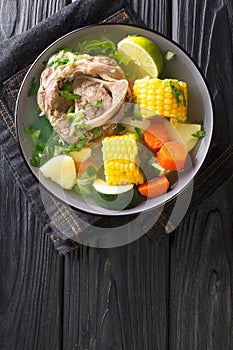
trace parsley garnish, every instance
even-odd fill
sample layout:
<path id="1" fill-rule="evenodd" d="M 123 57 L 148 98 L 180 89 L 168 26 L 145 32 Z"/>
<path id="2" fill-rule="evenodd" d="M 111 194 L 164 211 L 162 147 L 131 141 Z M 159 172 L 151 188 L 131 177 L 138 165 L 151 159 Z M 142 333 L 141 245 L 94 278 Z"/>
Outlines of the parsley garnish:
<path id="1" fill-rule="evenodd" d="M 85 124 L 84 118 L 84 114 L 79 112 L 73 112 L 75 113 L 70 112 L 72 113 L 67 113 L 67 118 L 71 123 L 71 133 L 73 134 L 77 134 L 77 132 L 81 129 L 89 129 L 89 125 Z"/>
<path id="2" fill-rule="evenodd" d="M 133 128 L 135 129 L 135 131 L 141 141 L 143 138 L 143 133 L 141 129 L 137 127 Z"/>
<path id="3" fill-rule="evenodd" d="M 35 96 L 37 93 L 39 89 L 39 86 L 36 82 L 36 78 L 34 77 L 31 82 L 31 84 L 30 88 L 28 92 L 28 97 Z"/>
<path id="4" fill-rule="evenodd" d="M 67 64 L 71 64 L 75 62 L 79 57 L 79 56 L 76 52 L 70 51 L 72 50 L 68 48 L 64 48 L 66 49 L 61 50 L 57 53 L 52 56 L 49 60 L 47 64 L 47 66 L 50 66 L 55 70 L 60 66 Z"/>
<path id="5" fill-rule="evenodd" d="M 63 83 L 62 89 L 60 89 L 58 90 L 59 94 L 69 100 L 80 100 L 81 98 L 81 96 L 72 92 L 72 86 L 71 82 L 67 81 Z"/>
<path id="6" fill-rule="evenodd" d="M 197 133 L 192 134 L 192 136 L 197 138 L 200 139 L 206 136 L 206 131 L 204 130 L 200 130 L 196 132 Z"/>
<path id="7" fill-rule="evenodd" d="M 95 127 L 92 131 L 93 137 L 96 138 L 97 138 L 103 135 L 103 133 L 101 129 L 97 127 Z"/>
<path id="8" fill-rule="evenodd" d="M 40 114 L 41 112 L 41 110 L 39 106 L 37 106 L 36 111 L 36 113 Z"/>
<path id="9" fill-rule="evenodd" d="M 164 56 L 164 60 L 166 61 L 170 61 L 174 59 L 176 55 L 175 53 L 171 51 L 167 51 L 165 55 Z"/>
<path id="10" fill-rule="evenodd" d="M 184 91 L 181 87 L 180 89 L 175 86 L 173 82 L 174 81 L 168 80 L 168 84 L 170 87 L 172 91 L 174 97 L 178 106 L 179 106 L 182 101 L 181 102 L 181 98 L 182 96 L 183 104 L 186 108 L 186 99 L 184 93 Z M 179 86 L 179 83 L 178 84 Z"/>
<path id="11" fill-rule="evenodd" d="M 82 41 L 77 44 L 77 52 L 80 54 L 101 55 L 105 54 L 109 56 L 111 58 L 123 63 L 123 64 L 127 65 L 133 59 L 129 58 L 123 57 L 118 51 L 116 46 L 114 42 L 108 39 L 108 38 L 103 37 L 98 40 L 96 39 L 90 39 Z"/>
<path id="12" fill-rule="evenodd" d="M 122 125 L 118 124 L 115 129 L 116 129 L 117 132 L 120 133 L 124 132 L 126 129 L 126 127 Z"/>
<path id="13" fill-rule="evenodd" d="M 67 90 L 58 90 L 59 94 L 69 100 L 80 100 L 81 98 L 81 96 L 77 94 L 75 94 Z"/>
<path id="14" fill-rule="evenodd" d="M 84 146 L 88 140 L 87 140 L 86 136 L 82 133 L 78 133 L 77 135 L 78 139 L 78 142 L 70 147 L 70 151 L 80 151 Z"/>
<path id="15" fill-rule="evenodd" d="M 99 101 L 92 102 L 88 102 L 88 105 L 94 107 L 100 107 L 104 104 L 102 102 L 98 100 Z"/>

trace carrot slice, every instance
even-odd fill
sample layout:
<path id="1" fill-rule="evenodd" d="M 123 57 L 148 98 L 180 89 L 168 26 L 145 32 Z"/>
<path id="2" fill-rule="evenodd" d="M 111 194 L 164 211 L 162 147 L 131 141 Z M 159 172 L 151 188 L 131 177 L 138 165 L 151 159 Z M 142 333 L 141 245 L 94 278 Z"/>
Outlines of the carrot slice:
<path id="1" fill-rule="evenodd" d="M 85 161 L 87 162 L 75 162 L 75 165 L 77 173 L 81 174 L 84 173 L 89 166 L 94 166 L 92 167 L 96 168 L 96 165 L 93 163 L 89 162 Z"/>
<path id="2" fill-rule="evenodd" d="M 145 131 L 143 135 L 144 137 L 144 141 L 146 145 L 152 152 L 156 152 L 161 148 L 163 144 L 169 140 L 169 135 L 167 130 L 165 126 L 162 124 L 156 123 L 158 124 L 153 124 Z"/>
<path id="3" fill-rule="evenodd" d="M 158 152 L 156 156 L 159 164 L 161 166 L 167 170 L 181 170 L 184 166 L 186 161 L 187 155 L 188 154 L 186 148 L 180 143 L 176 141 L 171 141 L 164 143 L 160 150 Z"/>
<path id="4" fill-rule="evenodd" d="M 139 191 L 141 195 L 151 198 L 154 198 L 159 196 L 167 192 L 167 190 L 169 187 L 169 182 L 166 176 L 164 175 L 144 183 L 140 185 L 138 185 L 138 191 Z"/>

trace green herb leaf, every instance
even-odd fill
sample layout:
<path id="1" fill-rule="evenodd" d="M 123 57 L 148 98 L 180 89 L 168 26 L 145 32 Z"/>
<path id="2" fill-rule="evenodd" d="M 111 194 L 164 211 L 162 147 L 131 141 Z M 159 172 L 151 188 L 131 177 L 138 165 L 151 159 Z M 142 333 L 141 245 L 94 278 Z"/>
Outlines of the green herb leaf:
<path id="1" fill-rule="evenodd" d="M 168 84 L 170 87 L 172 91 L 174 97 L 178 106 L 179 106 L 182 101 L 183 101 L 183 104 L 186 108 L 186 99 L 184 94 L 184 90 L 182 88 L 178 89 L 174 84 L 172 80 L 168 80 Z M 181 98 L 182 96 L 182 100 L 181 102 Z"/>
<path id="2" fill-rule="evenodd" d="M 27 129 L 25 126 L 24 131 L 24 132 L 28 134 L 29 136 L 29 138 L 33 146 L 36 146 L 37 143 L 41 133 L 41 130 L 35 129 L 28 127 Z"/>
<path id="3" fill-rule="evenodd" d="M 68 81 L 65 81 L 62 86 L 62 90 L 67 90 L 68 92 L 72 92 L 72 83 Z"/>
<path id="4" fill-rule="evenodd" d="M 143 133 L 141 129 L 137 127 L 133 128 L 135 129 L 135 131 L 141 141 L 143 138 Z"/>
<path id="5" fill-rule="evenodd" d="M 81 98 L 81 96 L 77 94 L 75 94 L 67 90 L 58 90 L 59 94 L 69 100 L 80 100 Z"/>
<path id="6" fill-rule="evenodd" d="M 70 146 L 70 147 L 69 151 L 78 151 L 78 152 L 83 148 L 87 141 L 87 139 L 85 135 L 80 133 L 78 135 L 78 142 L 75 144 Z"/>
<path id="7" fill-rule="evenodd" d="M 90 39 L 82 41 L 77 44 L 77 51 L 80 55 L 81 54 L 100 55 L 106 54 L 107 55 L 111 58 L 117 60 L 115 61 L 121 62 L 126 65 L 132 60 L 131 58 L 127 58 L 123 57 L 120 55 L 114 42 L 108 39 L 108 38 L 103 37 L 98 40 L 96 39 Z"/>
<path id="8" fill-rule="evenodd" d="M 34 77 L 31 82 L 31 84 L 30 88 L 28 92 L 28 97 L 35 96 L 37 93 L 39 89 L 39 86 L 36 82 L 36 78 Z"/>
<path id="9" fill-rule="evenodd" d="M 89 54 L 93 54 L 93 55 L 106 53 L 115 55 L 116 51 L 116 45 L 110 40 L 104 37 L 102 37 L 102 38 L 98 40 L 94 39 L 90 39 L 82 41 L 77 44 L 77 52 L 80 54 L 85 54 L 83 53 Z"/>
<path id="10" fill-rule="evenodd" d="M 125 131 L 126 129 L 126 127 L 120 124 L 117 124 L 116 128 L 115 128 L 118 133 L 121 133 Z"/>
<path id="11" fill-rule="evenodd" d="M 94 107 L 100 107 L 104 104 L 100 101 L 96 101 L 94 102 L 89 102 L 88 105 Z"/>
<path id="12" fill-rule="evenodd" d="M 40 114 L 41 112 L 41 110 L 39 106 L 36 108 L 36 113 Z"/>
<path id="13" fill-rule="evenodd" d="M 200 130 L 196 132 L 197 133 L 192 134 L 192 136 L 197 138 L 200 139 L 206 136 L 206 131 L 204 130 Z"/>
<path id="14" fill-rule="evenodd" d="M 165 55 L 164 56 L 164 60 L 166 61 L 170 61 L 174 59 L 176 55 L 175 53 L 171 51 L 167 51 Z"/>
<path id="15" fill-rule="evenodd" d="M 97 138 L 103 135 L 103 134 L 102 130 L 98 127 L 95 127 L 92 131 L 93 137 L 96 138 Z"/>
<path id="16" fill-rule="evenodd" d="M 92 177 L 97 175 L 97 171 L 96 168 L 90 165 L 80 177 L 80 179 L 83 179 L 81 180 Z"/>
<path id="17" fill-rule="evenodd" d="M 80 58 L 80 55 L 68 48 L 66 48 L 62 50 L 55 54 L 51 57 L 50 58 L 47 64 L 47 66 L 51 66 L 52 68 L 56 70 L 59 66 L 67 64 L 71 64 L 75 61 Z"/>
<path id="18" fill-rule="evenodd" d="M 69 114 L 73 112 L 74 112 L 74 106 L 73 106 L 69 107 L 69 108 L 67 112 L 67 114 Z"/>
<path id="19" fill-rule="evenodd" d="M 83 114 L 79 112 L 76 112 L 72 113 L 67 113 L 67 118 L 71 123 L 71 133 L 76 134 L 81 131 L 79 130 L 81 129 L 89 129 L 89 125 L 85 124 L 84 118 L 84 114 Z"/>

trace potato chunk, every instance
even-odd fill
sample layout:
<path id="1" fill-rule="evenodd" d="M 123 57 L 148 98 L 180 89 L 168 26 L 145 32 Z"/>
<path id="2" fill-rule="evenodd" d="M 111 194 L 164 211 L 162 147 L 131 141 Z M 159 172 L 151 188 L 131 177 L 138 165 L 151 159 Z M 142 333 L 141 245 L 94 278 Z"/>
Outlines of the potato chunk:
<path id="1" fill-rule="evenodd" d="M 47 178 L 49 178 L 65 189 L 72 189 L 76 179 L 76 170 L 74 161 L 71 156 L 64 155 L 60 155 L 52 158 L 40 167 L 40 172 Z"/>

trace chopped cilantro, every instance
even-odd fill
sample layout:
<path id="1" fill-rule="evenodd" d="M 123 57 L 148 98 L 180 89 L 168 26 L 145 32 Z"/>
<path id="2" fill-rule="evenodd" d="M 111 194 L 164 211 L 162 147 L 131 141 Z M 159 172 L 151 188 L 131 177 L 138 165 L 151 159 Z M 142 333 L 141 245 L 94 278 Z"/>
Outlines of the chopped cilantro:
<path id="1" fill-rule="evenodd" d="M 92 131 L 93 137 L 96 138 L 97 138 L 103 135 L 103 134 L 102 130 L 98 127 L 95 127 Z"/>
<path id="2" fill-rule="evenodd" d="M 58 90 L 59 94 L 69 100 L 80 100 L 81 98 L 81 96 L 77 94 L 75 94 L 67 90 Z"/>
<path id="3" fill-rule="evenodd" d="M 28 92 L 28 97 L 35 96 L 37 93 L 39 89 L 39 86 L 36 82 L 36 78 L 34 77 L 31 82 L 31 84 L 30 88 Z"/>
<path id="4" fill-rule="evenodd" d="M 137 127 L 133 128 L 135 129 L 135 131 L 141 141 L 143 138 L 143 133 L 141 129 Z"/>
<path id="5" fill-rule="evenodd" d="M 168 81 L 168 85 L 169 85 L 172 91 L 172 93 L 175 99 L 178 107 L 183 100 L 183 104 L 186 108 L 186 99 L 184 93 L 184 91 L 181 87 L 180 89 L 175 86 L 172 80 L 169 79 Z M 182 96 L 182 100 L 181 102 L 181 98 Z"/>
<path id="6" fill-rule="evenodd" d="M 41 110 L 39 106 L 37 106 L 36 110 L 37 111 L 35 112 L 40 114 L 41 112 Z"/>
<path id="7" fill-rule="evenodd" d="M 125 131 L 126 129 L 126 127 L 120 124 L 118 124 L 115 129 L 116 129 L 117 132 L 121 133 Z"/>
<path id="8" fill-rule="evenodd" d="M 101 55 L 105 54 L 109 56 L 110 58 L 114 59 L 119 62 L 121 62 L 126 65 L 133 60 L 130 58 L 122 57 L 118 51 L 116 46 L 114 42 L 108 39 L 108 38 L 103 37 L 98 40 L 96 39 L 90 39 L 82 41 L 77 44 L 77 52 L 80 54 L 84 54 L 84 53 L 92 55 Z"/>
<path id="9" fill-rule="evenodd" d="M 197 138 L 200 139 L 206 136 L 206 131 L 204 130 L 200 130 L 196 132 L 197 133 L 192 134 L 192 136 Z"/>
<path id="10" fill-rule="evenodd" d="M 174 59 L 176 55 L 175 53 L 171 51 L 167 51 L 165 55 L 164 56 L 164 60 L 166 61 L 170 61 Z"/>
<path id="11" fill-rule="evenodd" d="M 96 107 L 100 107 L 104 104 L 100 101 L 98 100 L 94 102 L 89 102 L 88 105 L 91 106 Z"/>
<path id="12" fill-rule="evenodd" d="M 80 57 L 79 56 L 76 52 L 73 52 L 70 48 L 66 48 L 61 50 L 60 51 L 52 56 L 49 60 L 47 64 L 47 66 L 51 66 L 52 68 L 56 70 L 59 66 L 67 64 L 71 64 Z"/>
<path id="13" fill-rule="evenodd" d="M 62 90 L 66 90 L 70 92 L 72 92 L 72 83 L 68 81 L 65 81 L 62 86 Z"/>
<path id="14" fill-rule="evenodd" d="M 77 134 L 77 131 L 78 133 L 80 129 L 89 129 L 89 127 L 86 123 L 85 125 L 84 116 L 85 115 L 79 112 L 73 112 L 75 113 L 69 112 L 71 113 L 67 113 L 67 118 L 71 123 L 71 131 L 73 134 Z"/>
<path id="15" fill-rule="evenodd" d="M 86 136 L 82 133 L 78 133 L 80 134 L 77 134 L 78 138 L 78 142 L 77 143 L 70 146 L 69 151 L 79 151 L 83 148 L 87 141 L 87 140 Z"/>

